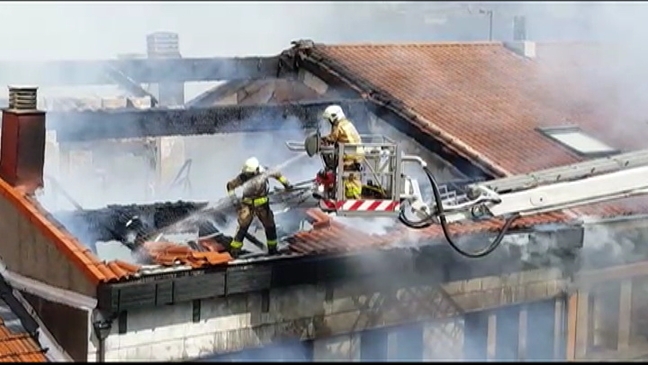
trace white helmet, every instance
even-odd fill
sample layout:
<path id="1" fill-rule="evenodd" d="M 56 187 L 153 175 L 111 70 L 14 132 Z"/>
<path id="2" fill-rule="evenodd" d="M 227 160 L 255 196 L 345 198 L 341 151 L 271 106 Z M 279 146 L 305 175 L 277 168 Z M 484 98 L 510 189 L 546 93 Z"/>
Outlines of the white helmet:
<path id="1" fill-rule="evenodd" d="M 325 110 L 322 115 L 323 118 L 327 120 L 332 124 L 338 121 L 339 120 L 346 118 L 342 109 L 339 105 L 329 105 Z"/>
<path id="2" fill-rule="evenodd" d="M 260 164 L 258 159 L 254 157 L 251 157 L 246 160 L 243 167 L 242 172 L 245 173 L 255 173 L 259 171 L 260 171 Z"/>

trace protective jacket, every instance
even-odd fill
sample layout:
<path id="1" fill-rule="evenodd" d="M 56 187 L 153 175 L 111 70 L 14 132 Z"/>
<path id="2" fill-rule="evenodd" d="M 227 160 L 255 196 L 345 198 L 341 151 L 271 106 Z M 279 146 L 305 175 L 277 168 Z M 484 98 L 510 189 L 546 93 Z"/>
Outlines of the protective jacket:
<path id="1" fill-rule="evenodd" d="M 354 125 L 346 118 L 338 121 L 332 125 L 331 133 L 327 136 L 323 137 L 324 140 L 333 143 L 358 144 L 362 143 L 360 135 Z M 343 157 L 345 164 L 354 162 L 361 163 L 362 161 L 362 154 L 363 152 L 361 147 L 356 147 L 356 154 L 347 154 Z"/>
<path id="2" fill-rule="evenodd" d="M 227 183 L 226 187 L 229 195 L 233 195 L 236 188 L 243 186 L 241 203 L 237 209 L 237 214 L 238 228 L 230 244 L 230 253 L 234 254 L 242 248 L 243 244 L 243 239 L 249 228 L 255 215 L 259 219 L 264 227 L 269 252 L 276 252 L 277 246 L 277 232 L 273 213 L 270 208 L 268 195 L 269 193 L 269 178 L 274 178 L 284 185 L 284 187 L 289 188 L 291 183 L 279 172 L 266 172 L 268 169 L 255 173 L 241 173 L 232 180 Z"/>
<path id="3" fill-rule="evenodd" d="M 267 196 L 269 192 L 269 178 L 274 178 L 285 186 L 289 186 L 289 182 L 283 175 L 281 172 L 275 171 L 277 172 L 265 172 L 254 174 L 241 173 L 232 180 L 227 183 L 226 187 L 229 194 L 233 193 L 234 189 L 243 186 L 242 198 L 242 202 L 246 203 L 249 201 L 258 200 L 265 197 L 265 202 L 267 202 Z M 264 203 L 257 203 L 254 205 L 259 205 Z"/>

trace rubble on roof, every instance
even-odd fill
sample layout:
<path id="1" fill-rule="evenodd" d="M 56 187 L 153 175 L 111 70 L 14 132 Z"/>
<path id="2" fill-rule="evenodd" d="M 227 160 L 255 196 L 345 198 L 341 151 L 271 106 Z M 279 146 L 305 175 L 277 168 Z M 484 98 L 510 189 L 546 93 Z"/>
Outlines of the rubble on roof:
<path id="1" fill-rule="evenodd" d="M 582 157 L 559 147 L 536 131 L 536 127 L 563 120 L 568 111 L 563 104 L 551 104 L 549 99 L 541 97 L 547 86 L 534 83 L 537 62 L 521 58 L 497 43 L 468 44 L 386 45 L 325 46 L 310 44 L 298 52 L 305 62 L 323 65 L 322 69 L 360 91 L 363 96 L 401 116 L 418 132 L 431 135 L 456 153 L 481 162 L 503 175 L 531 171 L 552 165 L 574 162 Z M 56 236 L 57 244 L 74 253 L 75 260 L 99 282 L 128 280 L 162 268 L 200 268 L 227 263 L 233 259 L 223 251 L 229 237 L 208 230 L 213 228 L 198 226 L 195 242 L 173 242 L 167 237 L 143 241 L 135 254 L 145 256 L 148 262 L 135 264 L 122 260 L 104 261 L 81 243 L 81 238 L 93 244 L 99 241 L 125 241 L 124 224 L 136 215 L 144 222 L 144 231 L 147 235 L 200 209 L 202 203 L 177 202 L 140 206 L 115 206 L 100 210 L 50 214 L 39 210 L 34 220 L 58 229 Z M 438 225 L 417 231 L 398 226 L 387 234 L 370 234 L 344 225 L 318 210 L 310 210 L 306 213 L 312 226 L 309 230 L 291 233 L 287 240 L 290 252 L 307 255 L 350 251 L 368 247 L 392 247 L 403 243 L 423 245 L 441 242 L 443 235 Z M 216 103 L 235 94 L 237 103 L 278 103 L 318 96 L 312 90 L 294 91 L 291 80 L 258 80 L 250 82 L 231 82 L 196 101 Z M 450 224 L 452 235 L 466 235 L 496 232 L 501 228 L 502 219 Z M 512 229 L 526 229 L 537 225 L 567 222 L 574 219 L 565 213 L 550 213 L 521 218 L 513 224 Z M 215 219 L 233 220 L 232 213 Z M 196 237 L 211 236 L 203 240 Z"/>

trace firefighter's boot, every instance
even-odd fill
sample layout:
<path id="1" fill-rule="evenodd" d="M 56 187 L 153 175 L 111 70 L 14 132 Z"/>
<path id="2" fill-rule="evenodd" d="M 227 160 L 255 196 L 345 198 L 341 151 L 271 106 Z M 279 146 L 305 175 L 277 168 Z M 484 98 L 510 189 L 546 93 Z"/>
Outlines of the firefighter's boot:
<path id="1" fill-rule="evenodd" d="M 275 240 L 270 240 L 267 242 L 268 254 L 269 255 L 277 255 L 278 253 L 277 245 L 277 241 Z"/>
<path id="2" fill-rule="evenodd" d="M 240 255 L 243 244 L 244 243 L 234 240 L 232 240 L 229 246 L 228 253 L 229 251 L 230 256 L 235 259 Z"/>

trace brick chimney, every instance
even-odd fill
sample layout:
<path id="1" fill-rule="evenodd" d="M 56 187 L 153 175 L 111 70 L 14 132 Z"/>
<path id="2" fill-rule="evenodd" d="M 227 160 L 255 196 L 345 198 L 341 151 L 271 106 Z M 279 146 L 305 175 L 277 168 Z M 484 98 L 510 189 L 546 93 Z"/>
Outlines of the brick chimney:
<path id="1" fill-rule="evenodd" d="M 2 120 L 0 144 L 0 177 L 14 187 L 20 187 L 30 194 L 43 185 L 43 172 L 45 152 L 46 124 L 45 112 L 37 109 L 37 87 L 19 87 L 9 86 L 9 103 L 8 108 L 2 110 Z"/>

